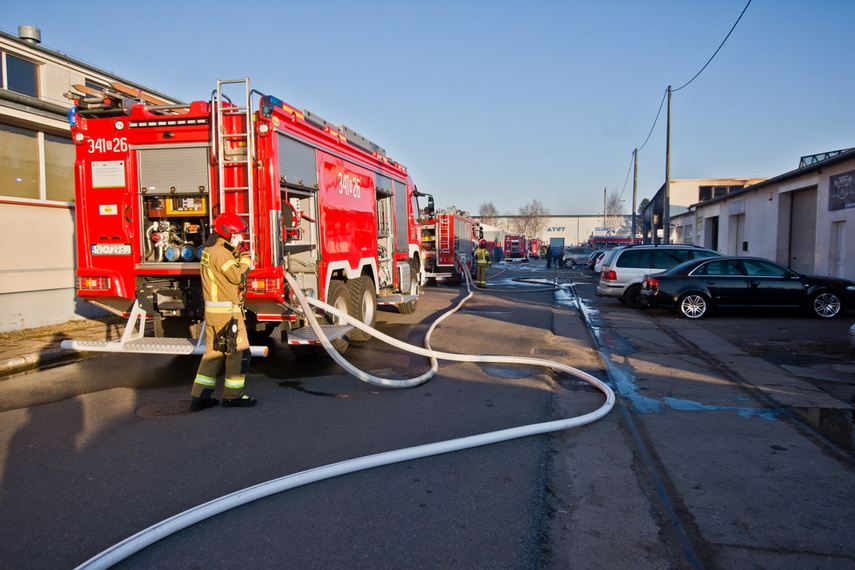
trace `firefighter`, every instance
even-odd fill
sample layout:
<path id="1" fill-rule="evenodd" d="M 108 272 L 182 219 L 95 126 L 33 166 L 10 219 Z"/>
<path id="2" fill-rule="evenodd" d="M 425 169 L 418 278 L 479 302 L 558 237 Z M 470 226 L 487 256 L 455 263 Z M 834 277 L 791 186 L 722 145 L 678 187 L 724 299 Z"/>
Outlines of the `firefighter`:
<path id="1" fill-rule="evenodd" d="M 486 288 L 486 283 L 488 270 L 491 266 L 490 254 L 486 248 L 487 243 L 485 239 L 481 239 L 479 242 L 479 246 L 475 253 L 475 258 L 477 266 L 476 277 L 476 287 Z"/>
<path id="2" fill-rule="evenodd" d="M 215 406 L 220 402 L 211 396 L 221 367 L 225 359 L 225 383 L 223 391 L 223 407 L 253 407 L 257 401 L 244 393 L 245 376 L 248 369 L 249 345 L 245 324 L 243 304 L 245 296 L 246 278 L 250 269 L 250 254 L 240 247 L 247 224 L 234 213 L 223 213 L 216 218 L 212 232 L 205 244 L 201 259 L 201 272 L 206 324 L 206 351 L 201 360 L 191 392 L 191 410 L 197 411 Z"/>

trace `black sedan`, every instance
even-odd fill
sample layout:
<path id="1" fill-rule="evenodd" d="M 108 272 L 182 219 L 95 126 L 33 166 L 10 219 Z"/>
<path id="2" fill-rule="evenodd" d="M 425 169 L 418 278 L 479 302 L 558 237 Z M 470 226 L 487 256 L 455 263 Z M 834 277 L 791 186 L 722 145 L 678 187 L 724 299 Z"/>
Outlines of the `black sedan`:
<path id="1" fill-rule="evenodd" d="M 742 257 L 714 257 L 697 259 L 678 265 L 662 273 L 648 276 L 642 284 L 641 301 L 648 306 L 663 306 L 677 309 L 683 316 L 693 319 L 702 317 L 715 308 L 751 307 L 764 308 L 802 308 L 819 317 L 828 318 L 840 315 L 847 309 L 855 307 L 855 282 L 838 278 L 801 275 L 779 264 L 762 258 Z"/>

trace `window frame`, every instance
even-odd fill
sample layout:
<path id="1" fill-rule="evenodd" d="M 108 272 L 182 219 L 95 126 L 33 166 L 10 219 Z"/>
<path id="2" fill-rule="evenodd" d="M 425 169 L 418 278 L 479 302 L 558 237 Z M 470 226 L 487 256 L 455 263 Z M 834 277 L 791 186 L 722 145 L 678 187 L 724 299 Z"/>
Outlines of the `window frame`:
<path id="1" fill-rule="evenodd" d="M 28 124 L 21 124 L 14 122 L 0 121 L 1 126 L 26 130 L 35 134 L 37 151 L 36 155 L 38 180 L 38 197 L 26 197 L 6 195 L 0 192 L 0 203 L 11 203 L 41 205 L 59 207 L 75 207 L 75 200 L 67 201 L 47 199 L 47 171 L 45 141 L 47 135 L 59 138 L 67 138 L 71 141 L 69 132 L 56 132 L 50 129 L 46 129 L 38 125 Z M 74 162 L 70 166 L 74 169 Z M 72 187 L 72 192 L 77 191 Z"/>
<path id="2" fill-rule="evenodd" d="M 11 92 L 30 97 L 36 98 L 40 97 L 40 91 L 39 63 L 24 57 L 18 54 L 11 53 L 5 50 L 0 50 L 0 80 L 0 87 Z M 33 76 L 33 81 L 34 93 L 26 92 L 15 89 L 9 87 L 9 66 L 8 57 L 32 66 Z"/>

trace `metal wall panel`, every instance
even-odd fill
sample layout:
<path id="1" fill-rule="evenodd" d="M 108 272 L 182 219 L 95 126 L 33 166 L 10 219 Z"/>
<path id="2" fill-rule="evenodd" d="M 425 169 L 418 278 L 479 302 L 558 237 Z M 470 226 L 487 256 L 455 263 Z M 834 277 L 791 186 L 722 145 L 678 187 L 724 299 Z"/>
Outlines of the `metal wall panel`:
<path id="1" fill-rule="evenodd" d="M 285 182 L 309 188 L 318 188 L 316 152 L 314 148 L 284 135 L 279 135 L 278 158 L 279 162 L 280 176 L 285 176 Z"/>
<path id="2" fill-rule="evenodd" d="M 197 147 L 179 148 L 174 147 L 166 148 L 140 149 L 138 155 L 140 188 L 146 188 L 146 193 L 150 195 L 165 194 L 198 194 L 202 186 L 206 192 L 210 190 L 208 154 L 208 147 Z"/>

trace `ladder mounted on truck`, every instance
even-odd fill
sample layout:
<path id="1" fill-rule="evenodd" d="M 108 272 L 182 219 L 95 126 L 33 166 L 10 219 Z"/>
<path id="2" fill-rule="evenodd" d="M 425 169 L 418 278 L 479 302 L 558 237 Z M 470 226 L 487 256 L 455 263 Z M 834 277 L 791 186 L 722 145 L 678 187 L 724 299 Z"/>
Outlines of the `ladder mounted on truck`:
<path id="1" fill-rule="evenodd" d="M 255 230 L 254 167 L 256 163 L 256 153 L 254 143 L 254 118 L 251 102 L 251 95 L 249 78 L 239 80 L 217 80 L 216 98 L 213 104 L 215 111 L 211 125 L 212 130 L 213 156 L 218 168 L 219 196 L 220 210 L 222 214 L 227 194 L 232 196 L 234 203 L 245 204 L 247 212 L 233 212 L 244 220 L 248 229 L 250 251 L 255 251 Z M 240 102 L 234 104 L 224 92 L 224 86 L 243 84 L 244 88 Z M 232 122 L 231 118 L 237 118 L 238 128 L 229 133 L 225 123 Z M 227 171 L 234 175 L 227 178 Z M 228 179 L 236 182 L 227 184 Z"/>

